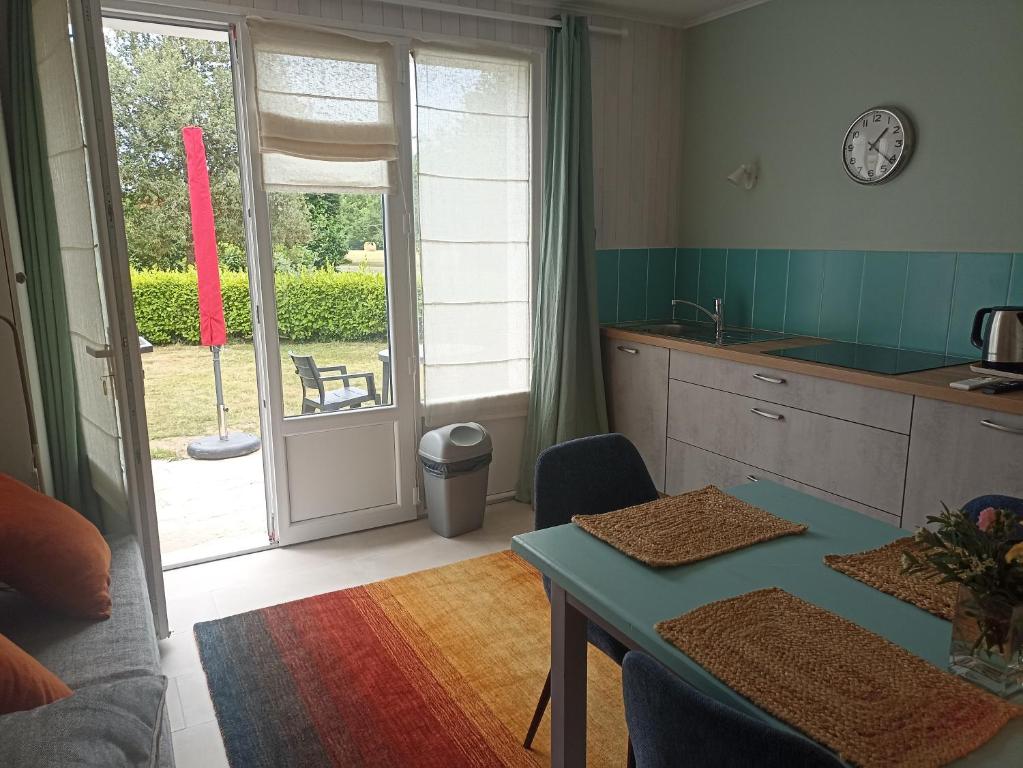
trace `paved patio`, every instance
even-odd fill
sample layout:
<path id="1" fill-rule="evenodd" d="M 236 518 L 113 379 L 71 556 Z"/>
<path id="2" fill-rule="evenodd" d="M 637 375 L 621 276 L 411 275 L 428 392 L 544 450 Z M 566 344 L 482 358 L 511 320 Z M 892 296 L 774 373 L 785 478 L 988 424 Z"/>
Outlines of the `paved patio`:
<path id="1" fill-rule="evenodd" d="M 263 546 L 268 543 L 262 460 L 262 451 L 247 456 L 217 461 L 175 460 L 153 460 L 152 465 L 164 567 Z"/>

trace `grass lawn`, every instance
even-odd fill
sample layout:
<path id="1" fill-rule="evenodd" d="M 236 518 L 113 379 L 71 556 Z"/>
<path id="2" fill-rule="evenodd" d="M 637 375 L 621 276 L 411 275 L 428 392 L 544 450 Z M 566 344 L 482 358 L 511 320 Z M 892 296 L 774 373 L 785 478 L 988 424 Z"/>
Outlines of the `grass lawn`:
<path id="1" fill-rule="evenodd" d="M 211 351 L 205 347 L 175 344 L 155 347 L 153 352 L 142 356 L 145 378 L 146 407 L 152 457 L 160 459 L 186 457 L 185 447 L 194 437 L 217 434 L 216 407 Z M 288 355 L 289 351 L 313 355 L 320 366 L 345 364 L 350 372 L 368 371 L 374 373 L 378 394 L 382 389 L 382 365 L 377 356 L 379 351 L 386 348 L 386 340 L 364 342 L 345 342 L 281 343 L 282 372 L 286 416 L 300 414 L 301 386 Z M 229 408 L 228 425 L 231 430 L 259 434 L 259 418 L 254 349 L 252 343 L 230 342 L 222 349 L 221 362 L 225 401 Z M 356 381 L 354 386 L 364 386 L 364 382 Z"/>

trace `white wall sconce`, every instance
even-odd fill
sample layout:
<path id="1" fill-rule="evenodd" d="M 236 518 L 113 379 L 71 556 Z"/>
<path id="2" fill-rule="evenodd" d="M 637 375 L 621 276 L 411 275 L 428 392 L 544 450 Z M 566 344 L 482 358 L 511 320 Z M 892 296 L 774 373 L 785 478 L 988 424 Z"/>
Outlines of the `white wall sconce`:
<path id="1" fill-rule="evenodd" d="M 727 180 L 736 186 L 740 186 L 747 190 L 751 190 L 756 185 L 758 178 L 758 166 L 755 161 L 748 164 L 742 164 L 732 173 L 728 175 Z"/>

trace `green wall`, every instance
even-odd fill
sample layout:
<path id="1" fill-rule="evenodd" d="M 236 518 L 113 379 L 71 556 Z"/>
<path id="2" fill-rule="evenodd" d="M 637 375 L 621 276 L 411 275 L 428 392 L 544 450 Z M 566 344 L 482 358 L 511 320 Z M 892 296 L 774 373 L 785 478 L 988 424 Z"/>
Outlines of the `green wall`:
<path id="1" fill-rule="evenodd" d="M 1023 243 L 1023 1 L 1009 0 L 775 0 L 686 31 L 685 125 L 683 138 L 682 245 L 692 247 L 1017 252 Z M 919 137 L 913 161 L 896 179 L 876 187 L 863 187 L 846 178 L 839 153 L 845 130 L 858 113 L 878 104 L 895 104 L 911 114 Z M 726 174 L 753 157 L 761 162 L 761 182 L 751 193 L 727 183 Z"/>

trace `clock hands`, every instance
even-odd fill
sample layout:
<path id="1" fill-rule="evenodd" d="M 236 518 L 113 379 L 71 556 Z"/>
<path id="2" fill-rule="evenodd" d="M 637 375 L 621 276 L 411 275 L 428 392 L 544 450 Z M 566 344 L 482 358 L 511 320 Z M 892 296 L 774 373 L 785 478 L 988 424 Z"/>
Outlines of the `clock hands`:
<path id="1" fill-rule="evenodd" d="M 884 155 L 878 147 L 878 145 L 890 128 L 886 127 L 877 138 L 874 142 L 868 142 L 868 146 L 869 150 L 877 151 L 889 164 L 894 164 L 895 160 Z"/>
<path id="2" fill-rule="evenodd" d="M 871 150 L 876 150 L 877 145 L 887 132 L 890 128 L 886 127 L 873 143 L 868 142 L 868 145 Z"/>

